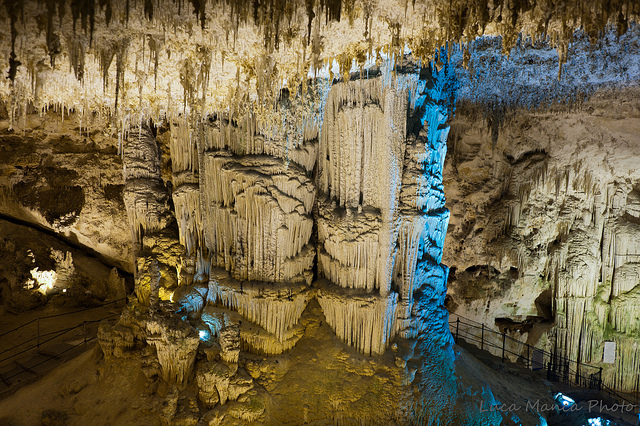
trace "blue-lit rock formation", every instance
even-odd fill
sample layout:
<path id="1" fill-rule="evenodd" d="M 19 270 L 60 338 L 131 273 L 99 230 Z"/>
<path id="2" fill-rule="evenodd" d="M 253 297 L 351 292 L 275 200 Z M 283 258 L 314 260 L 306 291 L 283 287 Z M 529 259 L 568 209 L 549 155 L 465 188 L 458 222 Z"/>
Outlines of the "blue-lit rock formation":
<path id="1" fill-rule="evenodd" d="M 274 354 L 291 347 L 291 334 L 308 302 L 316 296 L 328 323 L 345 343 L 368 355 L 381 355 L 396 335 L 414 339 L 420 334 L 432 334 L 446 346 L 450 339 L 442 309 L 447 271 L 440 263 L 448 219 L 442 181 L 449 118 L 456 90 L 452 67 L 442 67 L 442 58 L 424 68 L 406 58 L 402 64 L 386 57 L 370 77 L 328 84 L 319 78 L 311 90 L 312 100 L 306 101 L 315 113 L 290 118 L 287 126 L 299 129 L 297 138 L 273 128 L 259 129 L 250 114 L 246 120 L 231 123 L 222 113 L 202 121 L 177 121 L 170 126 L 171 179 L 178 238 L 183 250 L 174 260 L 178 284 L 164 280 L 155 293 L 178 304 L 182 313 L 196 319 L 206 304 L 235 310 L 261 330 L 262 338 L 241 331 L 245 347 L 258 353 Z M 133 132 L 124 143 L 125 158 L 150 159 L 159 183 L 160 163 L 155 144 Z M 144 234 L 158 233 L 162 227 L 140 221 L 158 214 L 154 204 L 132 204 L 131 227 L 144 252 Z M 430 298 L 433 314 L 426 314 L 427 305 L 416 309 L 414 293 Z M 151 246 L 174 247 L 174 243 L 151 238 Z M 161 253 L 152 252 L 140 261 L 141 268 Z M 128 159 L 124 175 L 130 176 L 136 163 Z M 428 316 L 438 319 L 433 325 L 420 321 Z M 145 153 L 147 148 L 156 150 L 154 155 Z M 149 304 L 145 295 L 140 302 Z"/>
<path id="2" fill-rule="evenodd" d="M 381 354 L 395 335 L 414 339 L 419 333 L 432 335 L 446 346 L 450 339 L 443 303 L 446 292 L 447 269 L 440 264 L 448 220 L 442 181 L 448 127 L 446 123 L 454 100 L 455 82 L 451 68 L 438 70 L 430 64 L 425 71 L 413 64 L 409 71 L 392 75 L 395 62 L 388 59 L 380 69 L 381 77 L 340 83 L 333 86 L 327 100 L 319 148 L 319 207 L 318 212 L 319 272 L 327 281 L 319 288 L 318 299 L 328 321 L 339 337 L 365 353 Z M 427 286 L 432 305 L 416 307 L 414 294 L 424 294 Z M 434 324 L 422 322 L 428 316 Z"/>

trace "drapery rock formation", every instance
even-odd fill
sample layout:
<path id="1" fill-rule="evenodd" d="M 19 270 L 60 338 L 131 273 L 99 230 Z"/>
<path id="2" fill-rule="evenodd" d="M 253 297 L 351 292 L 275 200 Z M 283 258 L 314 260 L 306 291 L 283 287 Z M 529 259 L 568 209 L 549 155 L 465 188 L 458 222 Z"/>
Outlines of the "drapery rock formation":
<path id="1" fill-rule="evenodd" d="M 446 83 L 447 73 L 433 70 L 422 80 L 417 69 L 392 77 L 393 62 L 387 60 L 379 77 L 340 83 L 325 89 L 321 128 L 306 132 L 298 146 L 283 150 L 273 148 L 284 143 L 259 134 L 250 120 L 234 124 L 220 114 L 203 121 L 174 123 L 171 128 L 170 153 L 177 157 L 172 163 L 173 196 L 180 241 L 184 246 L 179 268 L 180 286 L 170 297 L 196 318 L 206 303 L 235 310 L 252 323 L 261 327 L 272 344 L 244 341 L 244 345 L 259 352 L 277 353 L 293 344 L 290 335 L 310 299 L 317 296 L 330 325 L 344 341 L 366 354 L 382 354 L 399 330 L 406 337 L 416 337 L 412 320 L 413 291 L 423 284 L 422 270 L 438 266 L 448 219 L 441 180 L 446 143 L 448 95 L 435 90 Z M 130 131 L 124 145 L 125 201 L 128 207 L 132 235 L 144 252 L 144 236 L 164 230 L 173 216 L 167 210 L 157 145 L 147 131 Z M 143 304 L 149 304 L 146 287 L 159 287 L 152 269 L 139 267 L 138 297 Z M 210 281 L 204 294 L 182 288 L 194 281 Z M 319 289 L 313 288 L 315 250 L 319 250 L 317 274 L 326 280 Z M 311 177 L 316 161 L 308 155 L 318 155 L 317 188 Z M 317 224 L 317 237 L 312 238 L 315 220 Z"/>

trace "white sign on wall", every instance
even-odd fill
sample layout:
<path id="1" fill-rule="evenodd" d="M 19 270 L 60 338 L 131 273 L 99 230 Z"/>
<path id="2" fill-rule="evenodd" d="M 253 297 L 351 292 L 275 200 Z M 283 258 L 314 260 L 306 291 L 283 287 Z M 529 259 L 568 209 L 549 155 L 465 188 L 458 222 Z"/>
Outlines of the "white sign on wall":
<path id="1" fill-rule="evenodd" d="M 604 341 L 604 346 L 603 363 L 613 364 L 615 361 L 616 343 L 612 341 Z"/>

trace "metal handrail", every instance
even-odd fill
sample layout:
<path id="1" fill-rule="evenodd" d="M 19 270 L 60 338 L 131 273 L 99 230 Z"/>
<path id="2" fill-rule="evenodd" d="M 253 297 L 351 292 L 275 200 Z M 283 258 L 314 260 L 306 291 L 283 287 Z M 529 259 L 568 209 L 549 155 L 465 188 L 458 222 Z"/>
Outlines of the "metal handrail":
<path id="1" fill-rule="evenodd" d="M 29 321 L 25 323 L 10 330 L 0 333 L 0 337 L 7 335 L 37 321 L 43 320 L 45 319 L 58 317 L 83 312 L 90 310 L 99 308 L 104 307 L 111 304 L 116 303 L 127 300 L 127 296 L 123 298 L 117 299 L 100 305 L 81 309 L 74 311 L 51 315 L 39 317 Z"/>
<path id="2" fill-rule="evenodd" d="M 29 369 L 32 369 L 46 363 L 51 361 L 52 359 L 57 358 L 61 355 L 82 345 L 86 345 L 87 343 L 97 339 L 97 336 L 88 338 L 87 339 L 86 335 L 83 341 L 72 346 L 56 354 L 52 354 L 50 358 L 45 359 L 39 362 L 34 365 L 29 367 Z M 7 381 L 14 377 L 16 377 L 23 372 L 18 372 L 6 377 L 2 377 L 3 381 Z M 107 317 L 100 320 L 86 321 L 85 323 L 96 322 L 102 321 L 110 318 Z M 71 329 L 70 330 L 77 328 L 85 324 L 82 324 Z M 116 315 L 112 315 L 109 317 L 113 317 Z"/>
<path id="3" fill-rule="evenodd" d="M 5 353 L 15 349 L 36 339 L 38 340 L 38 344 L 30 346 L 12 355 L 10 355 L 4 358 L 0 359 L 0 363 L 4 362 L 10 359 L 20 355 L 51 341 L 56 339 L 61 336 L 67 333 L 80 327 L 84 327 L 88 324 L 98 322 L 115 317 L 120 314 L 115 313 L 101 318 L 97 320 L 86 320 L 76 326 L 55 331 L 40 335 L 40 334 L 36 337 L 22 342 L 15 345 L 3 351 L 2 353 Z M 40 341 L 40 337 L 47 336 L 52 334 L 56 335 L 44 341 Z"/>
<path id="4" fill-rule="evenodd" d="M 524 357 L 521 353 L 517 353 L 507 349 L 505 343 L 507 339 L 524 346 L 527 348 L 527 354 L 526 364 L 529 368 L 534 361 L 530 359 L 531 349 L 538 351 L 543 355 L 543 360 L 545 356 L 550 360 L 546 363 L 547 369 L 547 378 L 550 379 L 554 376 L 562 375 L 566 381 L 579 387 L 595 388 L 610 395 L 620 401 L 624 401 L 632 405 L 638 401 L 632 401 L 623 395 L 610 388 L 602 383 L 602 368 L 570 359 L 561 355 L 551 353 L 526 343 L 524 343 L 510 336 L 503 332 L 498 332 L 486 327 L 484 323 L 480 323 L 466 318 L 460 315 L 452 313 L 458 317 L 455 321 L 449 321 L 449 328 L 455 327 L 455 334 L 453 333 L 456 343 L 460 337 L 472 343 L 480 343 L 480 348 L 484 349 L 485 346 L 502 350 L 502 362 L 505 362 L 505 354 L 509 354 L 520 358 Z M 485 332 L 493 333 L 501 336 L 503 340 L 502 346 L 498 346 L 490 340 L 485 338 Z M 460 330 L 460 324 L 468 327 L 481 330 L 480 338 L 464 330 Z M 595 373 L 583 372 L 581 375 L 580 368 L 586 368 L 597 370 Z M 577 365 L 575 370 L 571 368 L 571 362 Z M 460 321 L 461 318 L 467 321 Z"/>
<path id="5" fill-rule="evenodd" d="M 533 349 L 539 351 L 545 355 L 550 357 L 554 357 L 563 359 L 567 360 L 571 363 L 578 364 L 578 365 L 598 370 L 601 368 L 590 364 L 572 360 L 568 358 L 558 354 L 554 354 L 545 350 L 521 341 L 510 336 L 505 333 L 497 331 L 487 327 L 484 323 L 479 323 L 476 321 L 466 318 L 461 315 L 454 313 L 450 313 L 450 315 L 454 315 L 465 320 L 470 322 L 460 322 L 461 324 L 469 326 L 477 329 L 481 329 L 484 333 L 488 332 L 493 333 L 500 336 L 505 336 L 505 338 L 513 342 L 521 345 L 528 346 Z M 520 354 L 512 353 L 513 355 L 520 356 Z M 449 321 L 449 324 L 451 327 L 452 321 Z M 455 325 L 456 321 L 453 321 Z M 473 323 L 477 324 L 479 325 L 474 325 Z"/>

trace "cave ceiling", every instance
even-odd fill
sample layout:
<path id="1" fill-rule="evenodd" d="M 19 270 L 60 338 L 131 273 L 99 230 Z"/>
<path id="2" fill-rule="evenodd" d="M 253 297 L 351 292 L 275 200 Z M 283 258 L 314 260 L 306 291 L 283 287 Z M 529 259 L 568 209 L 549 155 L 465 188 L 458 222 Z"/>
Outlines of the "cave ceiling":
<path id="1" fill-rule="evenodd" d="M 407 57 L 419 66 L 435 59 L 439 48 L 449 45 L 448 56 L 456 49 L 461 52 L 463 65 L 468 66 L 470 44 L 480 35 L 500 35 L 502 53 L 507 54 L 523 40 L 546 43 L 557 52 L 556 60 L 561 64 L 567 61 L 575 30 L 593 42 L 602 38 L 608 30 L 618 36 L 625 34 L 640 12 L 640 3 L 633 1 L 494 1 L 399 1 L 393 0 L 367 1 L 268 1 L 98 0 L 69 1 L 61 0 L 33 1 L 5 0 L 0 11 L 0 62 L 4 78 L 0 83 L 0 97 L 4 102 L 5 114 L 14 119 L 30 109 L 44 111 L 50 108 L 110 118 L 112 135 L 133 120 L 207 114 L 224 111 L 237 118 L 250 111 L 266 128 L 283 88 L 295 95 L 305 88 L 309 78 L 320 75 L 348 79 L 350 73 L 360 73 L 377 66 L 387 57 L 400 65 Z"/>

